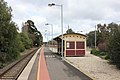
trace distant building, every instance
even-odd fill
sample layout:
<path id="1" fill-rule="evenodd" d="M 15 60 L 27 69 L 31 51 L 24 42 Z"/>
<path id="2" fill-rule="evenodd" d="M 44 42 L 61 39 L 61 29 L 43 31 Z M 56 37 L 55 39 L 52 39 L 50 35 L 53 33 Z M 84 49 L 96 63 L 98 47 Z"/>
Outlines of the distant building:
<path id="1" fill-rule="evenodd" d="M 86 50 L 86 35 L 81 34 L 77 33 L 71 33 L 67 34 L 63 34 L 63 46 L 61 49 L 62 35 L 59 36 L 53 39 L 56 41 L 57 41 L 58 45 L 58 47 L 57 51 L 60 55 L 61 54 L 61 50 L 63 47 L 64 57 L 67 56 L 85 56 Z"/>

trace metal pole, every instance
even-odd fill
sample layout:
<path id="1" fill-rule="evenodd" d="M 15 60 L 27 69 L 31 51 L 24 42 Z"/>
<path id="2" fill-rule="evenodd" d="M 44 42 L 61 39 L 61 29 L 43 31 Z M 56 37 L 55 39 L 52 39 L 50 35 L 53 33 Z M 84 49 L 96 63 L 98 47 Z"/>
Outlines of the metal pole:
<path id="1" fill-rule="evenodd" d="M 49 48 L 50 50 L 50 30 L 49 32 L 49 36 L 48 39 L 49 37 L 48 42 Z"/>
<path id="2" fill-rule="evenodd" d="M 53 39 L 53 25 L 52 27 L 52 41 Z M 53 43 L 52 44 L 53 46 Z"/>
<path id="3" fill-rule="evenodd" d="M 53 46 L 53 41 L 52 41 L 53 39 L 53 24 L 46 23 L 45 25 L 50 25 L 51 27 L 50 31 L 51 30 L 50 36 L 52 37 L 50 37 L 52 42 L 52 43 Z M 49 44 L 50 46 L 50 43 Z M 53 49 L 52 48 L 52 50 L 53 50 Z"/>
<path id="4" fill-rule="evenodd" d="M 53 24 L 51 24 L 51 35 L 52 39 L 51 37 L 52 45 L 51 47 L 53 52 Z"/>
<path id="5" fill-rule="evenodd" d="M 63 5 L 57 5 L 53 3 L 52 4 L 48 4 L 48 6 L 52 7 L 50 6 L 60 6 L 61 8 L 61 28 L 62 40 L 61 48 L 62 60 L 64 56 L 63 53 L 63 47 L 64 49 L 63 44 Z"/>
<path id="6" fill-rule="evenodd" d="M 46 34 L 47 30 L 45 30 L 45 36 L 46 42 L 48 41 L 47 40 Z M 46 47 L 47 45 L 47 43 L 46 44 L 45 42 Z"/>
<path id="7" fill-rule="evenodd" d="M 95 50 L 96 48 L 96 25 L 95 27 Z"/>
<path id="8" fill-rule="evenodd" d="M 63 47 L 64 49 L 63 42 L 63 5 L 61 5 L 61 26 L 62 38 L 62 46 L 61 44 L 62 52 L 61 50 L 62 56 L 62 60 L 64 56 L 63 53 Z"/>

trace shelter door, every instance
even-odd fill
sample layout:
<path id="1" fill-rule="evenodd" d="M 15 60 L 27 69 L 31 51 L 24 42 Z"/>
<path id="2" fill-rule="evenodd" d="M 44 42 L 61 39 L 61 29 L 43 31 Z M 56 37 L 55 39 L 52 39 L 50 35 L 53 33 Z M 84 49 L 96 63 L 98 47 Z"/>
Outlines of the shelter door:
<path id="1" fill-rule="evenodd" d="M 76 56 L 84 56 L 85 54 L 85 43 L 83 42 L 77 41 L 76 44 Z"/>
<path id="2" fill-rule="evenodd" d="M 75 42 L 73 41 L 67 41 L 66 44 L 66 50 L 67 48 L 66 52 L 66 56 L 75 56 Z"/>
<path id="3" fill-rule="evenodd" d="M 66 48 L 67 50 L 66 50 L 66 56 L 84 56 L 85 55 L 85 42 L 82 41 L 77 41 L 75 46 L 75 41 L 68 41 L 66 42 Z M 76 47 L 75 47 L 76 46 Z"/>

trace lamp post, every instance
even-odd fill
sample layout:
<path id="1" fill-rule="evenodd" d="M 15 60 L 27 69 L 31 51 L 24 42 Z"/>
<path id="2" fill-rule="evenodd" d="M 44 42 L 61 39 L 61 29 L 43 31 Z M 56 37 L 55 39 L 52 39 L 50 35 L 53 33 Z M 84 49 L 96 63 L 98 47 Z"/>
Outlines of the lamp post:
<path id="1" fill-rule="evenodd" d="M 57 6 L 61 8 L 61 27 L 62 39 L 61 50 L 62 56 L 62 60 L 64 56 L 63 55 L 63 47 L 62 49 L 63 45 L 63 5 L 60 5 L 52 3 L 47 5 L 51 7 L 53 6 Z"/>
<path id="2" fill-rule="evenodd" d="M 46 35 L 51 33 L 49 32 L 51 31 L 45 30 L 45 36 L 48 48 L 49 47 L 50 47 L 49 41 L 48 38 L 50 38 Z M 49 34 L 49 36 L 50 36 L 50 35 Z"/>
<path id="3" fill-rule="evenodd" d="M 95 50 L 96 48 L 96 25 L 95 27 Z"/>
<path id="4" fill-rule="evenodd" d="M 46 34 L 47 30 L 45 30 L 45 35 L 46 43 L 47 41 L 47 39 Z M 47 43 L 44 45 L 49 44 Z"/>
<path id="5" fill-rule="evenodd" d="M 53 40 L 53 28 L 53 24 L 46 23 L 45 25 L 51 25 L 51 33 L 52 39 L 50 40 Z M 53 45 L 53 41 L 52 42 L 52 47 Z"/>

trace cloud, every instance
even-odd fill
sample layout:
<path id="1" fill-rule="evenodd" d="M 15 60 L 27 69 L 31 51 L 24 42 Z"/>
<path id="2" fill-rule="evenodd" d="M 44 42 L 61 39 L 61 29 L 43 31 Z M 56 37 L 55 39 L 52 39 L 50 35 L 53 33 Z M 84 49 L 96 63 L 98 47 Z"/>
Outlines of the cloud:
<path id="1" fill-rule="evenodd" d="M 13 10 L 12 15 L 13 13 L 13 19 L 18 25 L 21 29 L 22 22 L 24 22 L 29 19 L 32 19 L 35 23 L 36 27 L 42 32 L 43 36 L 45 32 L 45 29 L 48 29 L 51 33 L 51 30 L 49 30 L 49 26 L 45 28 L 45 23 L 49 23 L 54 25 L 54 36 L 58 36 L 61 32 L 60 17 L 60 7 L 55 6 L 53 7 L 48 7 L 48 3 L 52 3 L 53 2 L 57 4 L 63 4 L 64 22 L 64 33 L 65 33 L 68 27 L 68 24 L 75 32 L 80 31 L 82 30 L 84 33 L 88 33 L 89 31 L 94 30 L 94 26 L 99 23 L 108 23 L 113 22 L 120 21 L 119 19 L 120 15 L 120 1 L 118 0 L 34 0 L 4 0 L 7 1 L 9 6 L 11 6 Z"/>

